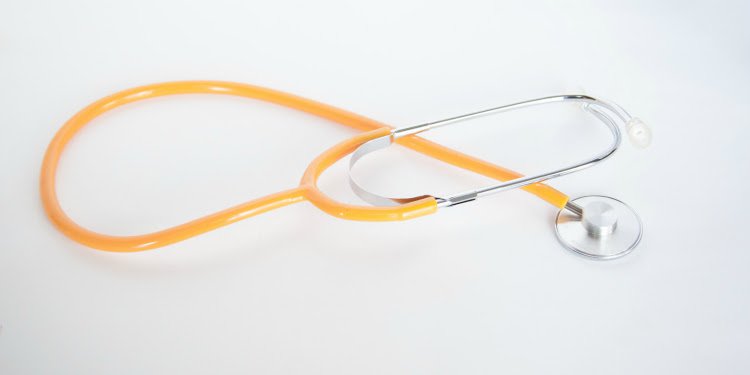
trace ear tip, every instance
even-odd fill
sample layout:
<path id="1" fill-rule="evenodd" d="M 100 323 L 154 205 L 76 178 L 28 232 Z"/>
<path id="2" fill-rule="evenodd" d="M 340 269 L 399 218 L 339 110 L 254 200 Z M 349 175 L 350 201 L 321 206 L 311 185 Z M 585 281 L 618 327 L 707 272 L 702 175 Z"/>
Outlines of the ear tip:
<path id="1" fill-rule="evenodd" d="M 644 122 L 639 119 L 634 117 L 629 120 L 626 124 L 627 133 L 631 143 L 635 146 L 642 149 L 648 147 L 652 140 L 652 134 L 650 129 Z"/>

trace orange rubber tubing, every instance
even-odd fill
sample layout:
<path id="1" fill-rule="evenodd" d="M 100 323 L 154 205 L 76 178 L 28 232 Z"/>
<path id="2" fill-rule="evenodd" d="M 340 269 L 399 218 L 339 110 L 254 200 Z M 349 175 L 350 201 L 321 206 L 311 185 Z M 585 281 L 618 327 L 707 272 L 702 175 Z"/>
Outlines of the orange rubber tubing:
<path id="1" fill-rule="evenodd" d="M 43 161 L 40 180 L 41 199 L 47 215 L 57 228 L 70 238 L 84 245 L 101 250 L 117 252 L 131 252 L 148 250 L 171 244 L 273 209 L 307 200 L 325 212 L 343 219 L 371 221 L 393 221 L 410 219 L 435 212 L 437 208 L 436 200 L 430 196 L 395 207 L 378 207 L 349 205 L 333 200 L 318 189 L 316 180 L 330 166 L 350 153 L 364 142 L 388 134 L 393 129 L 386 125 L 359 115 L 301 97 L 262 87 L 238 83 L 215 81 L 181 81 L 148 85 L 122 91 L 94 102 L 70 118 L 56 134 L 49 145 Z M 312 114 L 365 132 L 338 144 L 323 153 L 311 162 L 304 174 L 298 187 L 265 196 L 161 231 L 136 236 L 113 236 L 94 232 L 80 226 L 67 216 L 58 202 L 55 185 L 56 171 L 61 154 L 72 137 L 84 126 L 102 113 L 123 105 L 145 99 L 178 94 L 200 94 L 234 95 L 266 101 Z M 518 178 L 520 174 L 459 152 L 416 136 L 410 136 L 396 140 L 399 144 L 458 167 L 502 181 Z M 523 188 L 559 208 L 564 207 L 568 199 L 566 195 L 544 184 L 538 183 Z"/>

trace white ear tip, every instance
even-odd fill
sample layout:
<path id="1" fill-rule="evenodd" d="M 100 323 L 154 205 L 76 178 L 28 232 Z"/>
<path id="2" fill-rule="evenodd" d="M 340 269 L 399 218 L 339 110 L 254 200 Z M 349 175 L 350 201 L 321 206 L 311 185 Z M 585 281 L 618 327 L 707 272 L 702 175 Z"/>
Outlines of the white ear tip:
<path id="1" fill-rule="evenodd" d="M 651 132 L 648 126 L 639 119 L 634 117 L 626 123 L 626 129 L 631 143 L 635 146 L 639 148 L 645 148 L 649 146 L 651 142 L 652 136 Z"/>

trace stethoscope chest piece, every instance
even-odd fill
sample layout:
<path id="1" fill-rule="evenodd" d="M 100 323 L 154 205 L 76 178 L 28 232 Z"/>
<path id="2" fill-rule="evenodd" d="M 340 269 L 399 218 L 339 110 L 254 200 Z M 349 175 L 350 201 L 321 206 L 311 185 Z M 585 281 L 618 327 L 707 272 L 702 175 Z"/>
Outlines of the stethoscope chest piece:
<path id="1" fill-rule="evenodd" d="M 636 247 L 642 238 L 642 224 L 636 213 L 626 204 L 613 198 L 604 196 L 584 196 L 570 201 L 567 207 L 559 212 L 556 218 L 555 227 L 557 237 L 563 246 L 576 253 L 590 258 L 603 260 L 616 258 L 626 255 Z"/>

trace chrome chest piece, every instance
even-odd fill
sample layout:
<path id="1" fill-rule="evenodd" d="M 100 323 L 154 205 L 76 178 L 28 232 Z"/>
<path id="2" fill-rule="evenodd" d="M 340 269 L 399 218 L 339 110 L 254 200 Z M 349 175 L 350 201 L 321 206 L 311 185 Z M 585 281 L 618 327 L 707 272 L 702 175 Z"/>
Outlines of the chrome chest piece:
<path id="1" fill-rule="evenodd" d="M 642 224 L 636 213 L 626 204 L 613 198 L 605 196 L 585 196 L 567 202 L 566 209 L 561 210 L 556 217 L 555 226 L 557 238 L 563 246 L 579 254 L 590 258 L 604 260 L 617 258 L 626 255 L 636 247 L 642 238 Z"/>
<path id="2" fill-rule="evenodd" d="M 609 147 L 594 157 L 559 169 L 540 174 L 523 177 L 493 185 L 444 197 L 436 197 L 440 209 L 475 200 L 487 195 L 536 183 L 573 173 L 592 166 L 611 156 L 620 147 L 622 135 L 615 119 L 623 124 L 633 145 L 639 148 L 646 148 L 651 142 L 651 133 L 648 127 L 638 119 L 630 116 L 626 111 L 616 104 L 584 95 L 561 95 L 530 100 L 480 111 L 443 120 L 393 130 L 390 134 L 362 144 L 351 156 L 349 168 L 349 182 L 354 192 L 363 200 L 377 206 L 392 206 L 424 197 L 402 198 L 389 198 L 369 191 L 356 182 L 351 173 L 356 163 L 365 155 L 388 147 L 398 138 L 419 133 L 447 125 L 507 111 L 545 104 L 564 102 L 580 103 L 583 110 L 595 116 L 611 131 L 613 138 Z M 642 224 L 636 213 L 621 201 L 609 197 L 592 195 L 570 200 L 557 216 L 555 224 L 556 235 L 562 245 L 574 252 L 592 259 L 613 259 L 628 254 L 637 246 L 642 237 Z"/>

